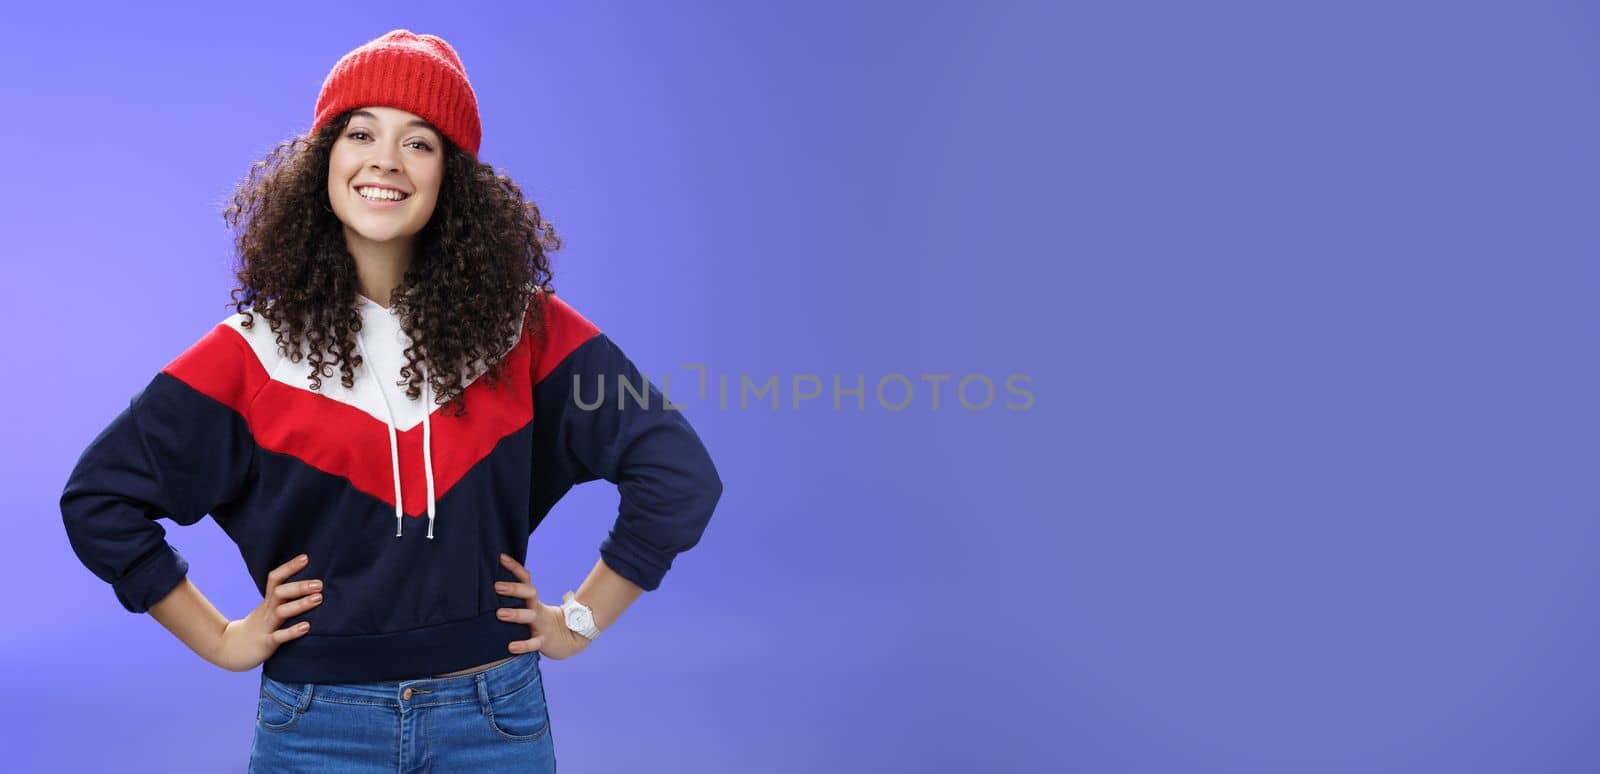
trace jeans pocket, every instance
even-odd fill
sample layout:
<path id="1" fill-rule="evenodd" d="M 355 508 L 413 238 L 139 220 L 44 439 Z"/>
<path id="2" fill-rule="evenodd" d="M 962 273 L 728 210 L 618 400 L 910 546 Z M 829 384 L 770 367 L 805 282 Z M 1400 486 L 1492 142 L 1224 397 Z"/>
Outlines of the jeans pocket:
<path id="1" fill-rule="evenodd" d="M 531 678 L 523 685 L 502 694 L 490 693 L 483 714 L 491 729 L 502 738 L 512 741 L 534 741 L 542 738 L 549 732 L 550 720 L 539 671 L 535 665 Z"/>
<path id="2" fill-rule="evenodd" d="M 301 707 L 304 687 L 281 683 L 263 676 L 261 688 L 258 698 L 257 721 L 258 726 L 265 731 L 278 732 L 288 731 L 294 727 L 304 713 Z"/>

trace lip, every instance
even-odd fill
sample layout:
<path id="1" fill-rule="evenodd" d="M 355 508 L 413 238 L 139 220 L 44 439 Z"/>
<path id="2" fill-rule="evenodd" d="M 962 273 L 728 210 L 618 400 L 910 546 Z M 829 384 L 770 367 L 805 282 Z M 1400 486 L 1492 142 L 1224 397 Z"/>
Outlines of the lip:
<path id="1" fill-rule="evenodd" d="M 407 193 L 401 189 L 388 185 L 364 183 L 351 188 L 353 196 L 365 205 L 374 209 L 384 210 L 397 208 L 407 203 L 414 194 L 408 194 L 405 199 L 394 201 L 381 201 L 369 199 L 361 195 L 357 189 L 361 187 L 374 187 L 397 191 L 401 193 Z"/>

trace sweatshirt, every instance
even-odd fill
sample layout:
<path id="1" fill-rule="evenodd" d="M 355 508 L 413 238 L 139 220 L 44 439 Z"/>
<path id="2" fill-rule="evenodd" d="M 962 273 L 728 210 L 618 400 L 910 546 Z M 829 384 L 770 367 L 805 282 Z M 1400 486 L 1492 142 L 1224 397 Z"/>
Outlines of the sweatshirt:
<path id="1" fill-rule="evenodd" d="M 310 621 L 310 632 L 279 645 L 262 669 L 272 679 L 295 682 L 351 682 L 406 679 L 462 669 L 504 657 L 509 642 L 530 637 L 528 624 L 498 620 L 497 608 L 525 606 L 525 599 L 497 594 L 494 582 L 517 580 L 498 558 L 502 552 L 524 563 L 528 538 L 574 485 L 601 479 L 617 485 L 621 504 L 598 555 L 609 568 L 646 591 L 657 589 L 676 556 L 697 544 L 721 495 L 721 482 L 708 452 L 687 420 L 600 329 L 553 292 L 543 290 L 543 335 L 521 333 L 503 354 L 507 376 L 490 388 L 482 359 L 464 373 L 466 414 L 433 403 L 431 388 L 418 400 L 407 399 L 398 383 L 409 341 L 395 312 L 359 294 L 361 365 L 348 389 L 335 368 L 325 367 L 319 390 L 311 389 L 309 360 L 283 357 L 265 316 L 257 312 L 249 329 L 243 312 L 227 317 L 160 370 L 80 454 L 59 500 L 73 552 L 129 612 L 144 613 L 184 579 L 188 561 L 168 541 L 160 519 L 190 526 L 209 514 L 234 542 L 263 598 L 269 572 L 304 552 L 310 562 L 289 580 L 322 579 L 325 601 L 280 625 Z"/>

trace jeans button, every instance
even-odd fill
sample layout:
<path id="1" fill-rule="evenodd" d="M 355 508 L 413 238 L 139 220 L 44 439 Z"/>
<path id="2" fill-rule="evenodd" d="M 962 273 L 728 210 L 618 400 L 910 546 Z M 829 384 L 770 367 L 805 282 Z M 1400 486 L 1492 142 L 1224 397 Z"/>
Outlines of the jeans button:
<path id="1" fill-rule="evenodd" d="M 409 700 L 412 696 L 412 689 L 408 687 L 402 691 L 402 699 Z"/>

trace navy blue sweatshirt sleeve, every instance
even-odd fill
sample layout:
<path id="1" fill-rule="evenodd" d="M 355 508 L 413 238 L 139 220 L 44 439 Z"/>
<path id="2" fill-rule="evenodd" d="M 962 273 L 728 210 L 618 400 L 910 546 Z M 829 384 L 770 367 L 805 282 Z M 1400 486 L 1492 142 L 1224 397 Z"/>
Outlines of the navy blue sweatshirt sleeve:
<path id="1" fill-rule="evenodd" d="M 618 345 L 554 294 L 546 294 L 544 306 L 545 337 L 534 360 L 535 376 L 534 519 L 539 519 L 570 486 L 602 478 L 617 485 L 620 496 L 619 512 L 599 551 L 608 567 L 646 591 L 657 589 L 676 556 L 698 544 L 721 495 L 722 482 L 707 450 L 680 410 L 669 408 L 661 389 L 642 376 Z"/>
<path id="2" fill-rule="evenodd" d="M 233 331 L 219 326 L 151 379 L 81 453 L 66 482 L 59 503 L 69 543 L 81 562 L 95 575 L 112 586 L 118 600 L 129 612 L 144 613 L 178 585 L 189 570 L 185 559 L 166 539 L 166 529 L 156 520 L 166 518 L 180 525 L 191 525 L 241 492 L 255 469 L 255 445 L 238 407 L 249 388 L 240 367 L 245 343 Z"/>

